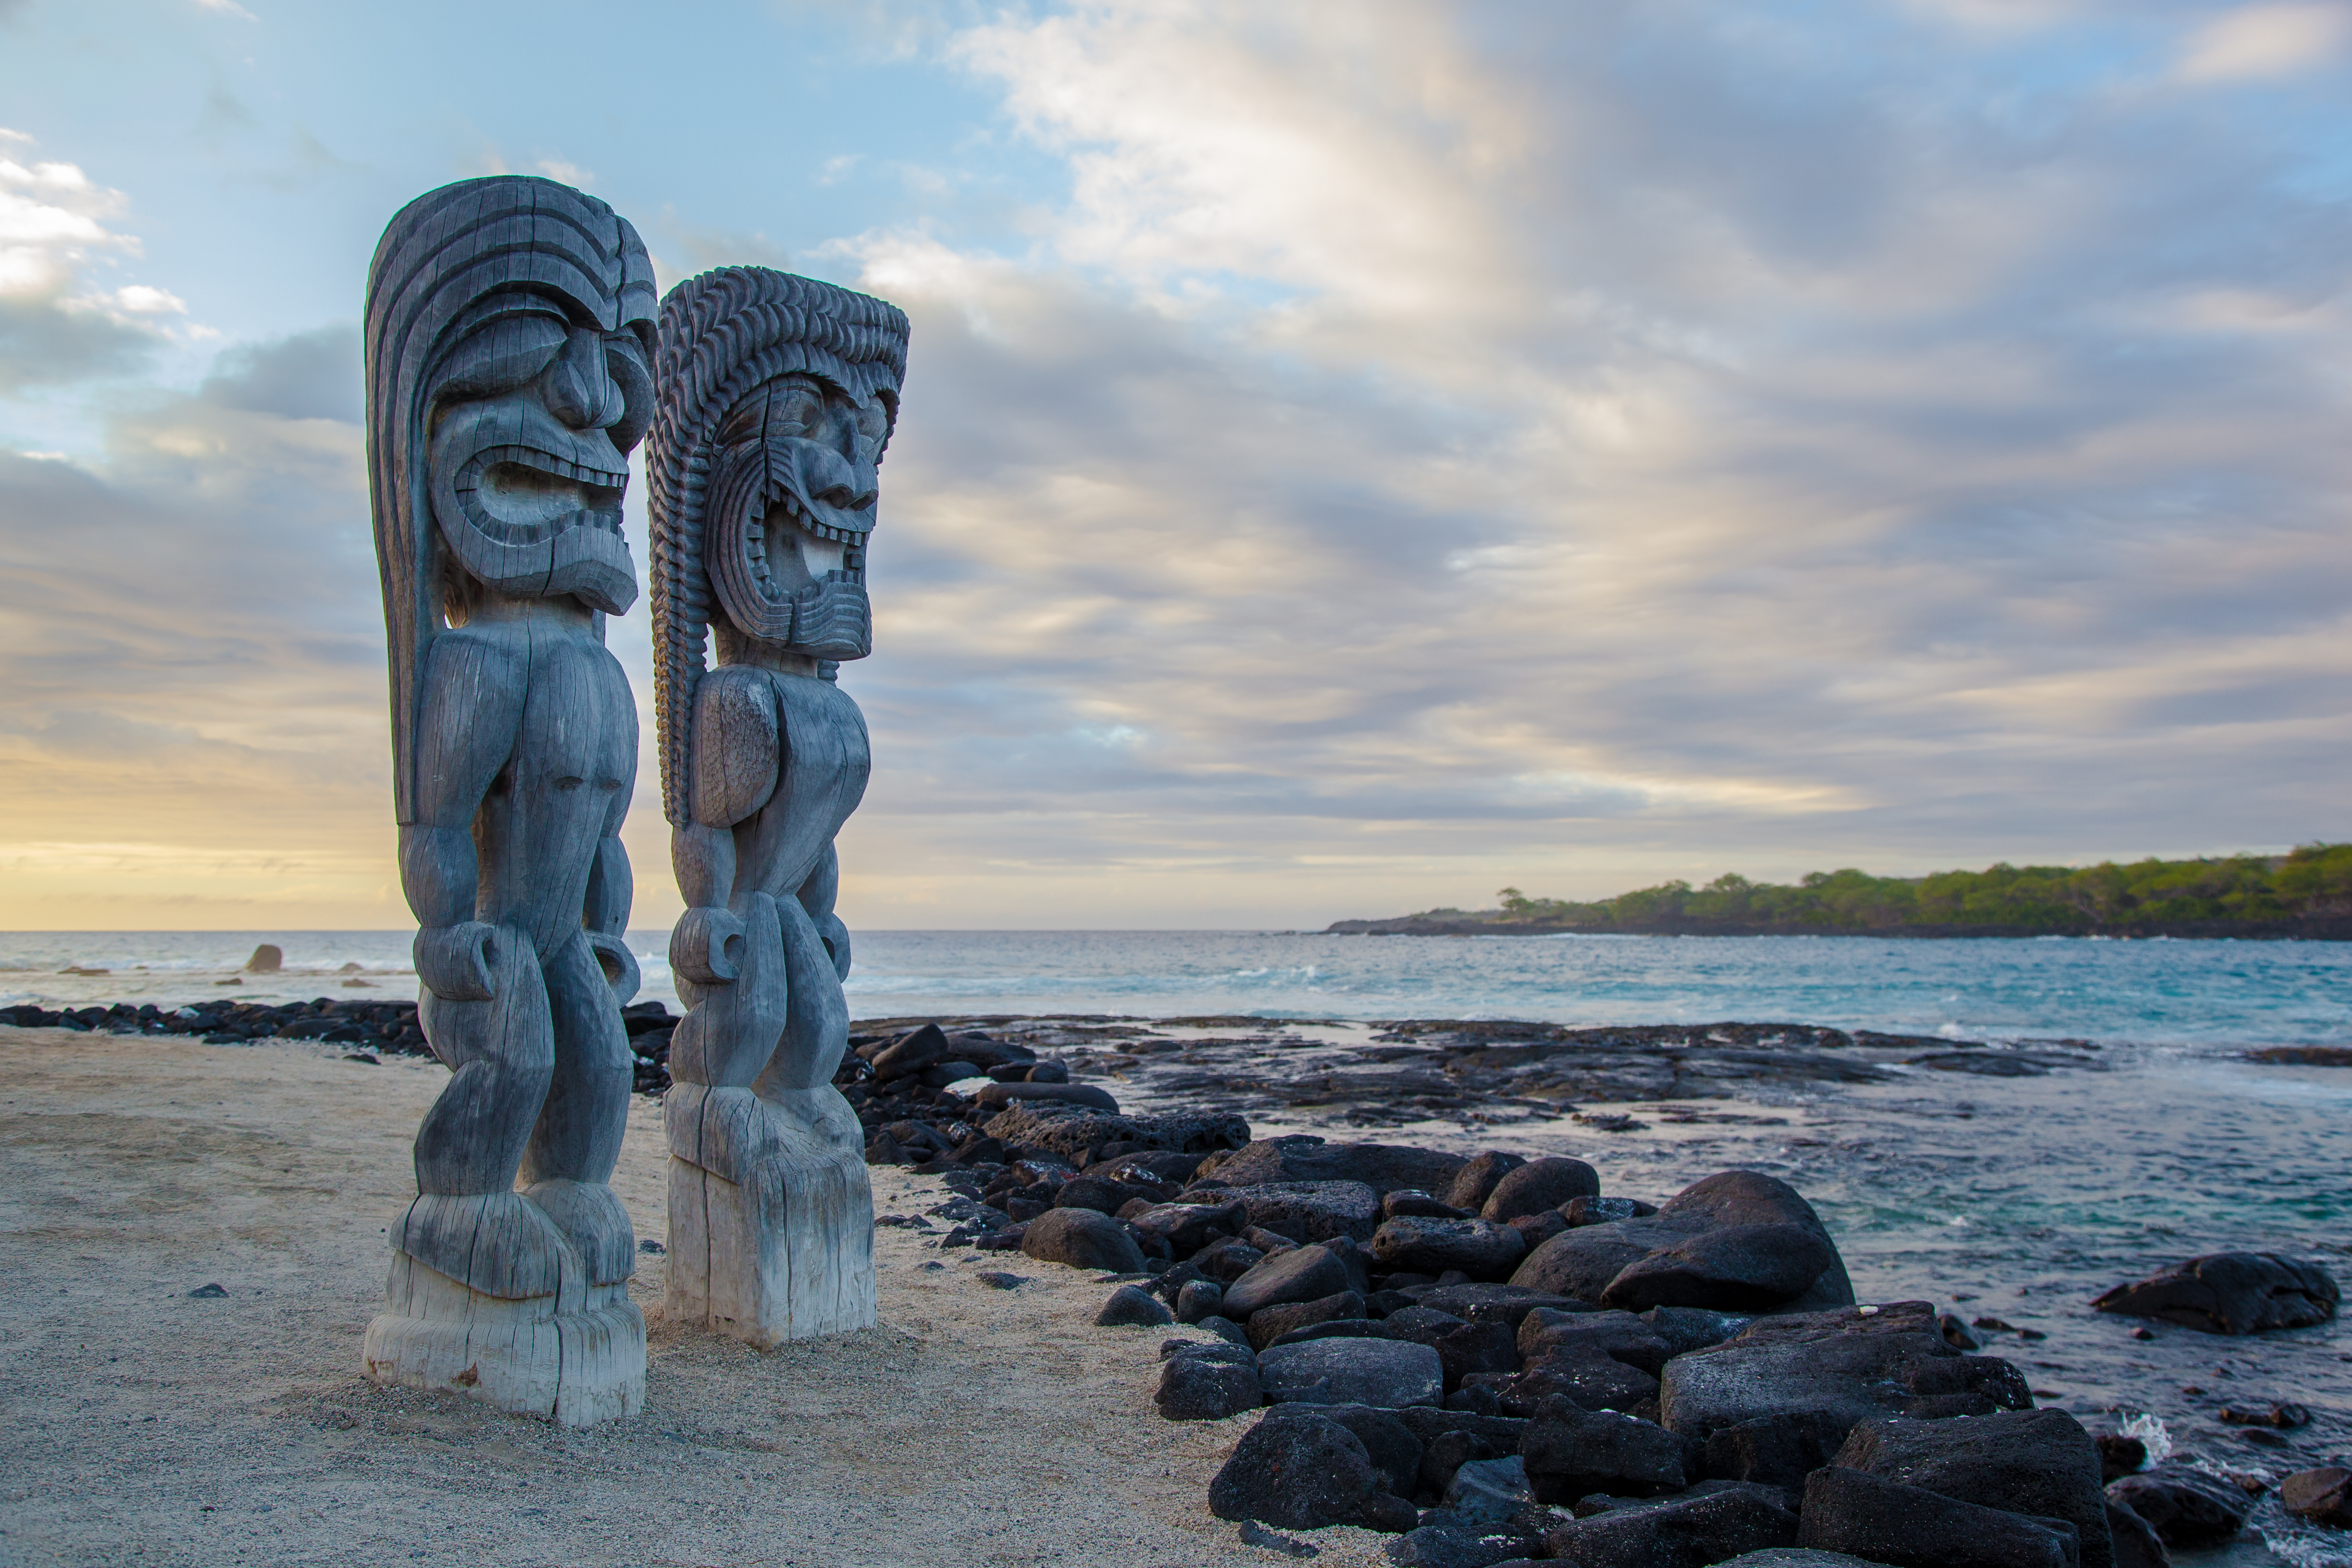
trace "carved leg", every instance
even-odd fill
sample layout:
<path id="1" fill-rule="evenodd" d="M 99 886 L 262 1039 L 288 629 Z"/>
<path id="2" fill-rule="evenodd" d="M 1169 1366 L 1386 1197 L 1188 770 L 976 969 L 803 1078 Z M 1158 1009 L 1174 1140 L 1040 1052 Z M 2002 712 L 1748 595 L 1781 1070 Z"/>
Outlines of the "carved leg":
<path id="1" fill-rule="evenodd" d="M 688 1014 L 673 1034 L 670 1066 L 674 1081 L 747 1088 L 769 1063 L 786 1027 L 790 993 L 777 901 L 764 893 L 753 892 L 738 900 L 733 911 L 745 926 L 738 978 L 730 984 L 698 987 Z"/>
<path id="2" fill-rule="evenodd" d="M 583 1425 L 635 1411 L 643 1403 L 644 1322 L 621 1285 L 593 1281 L 582 1253 L 546 1209 L 512 1190 L 555 1069 L 553 1021 L 537 955 L 521 931 L 501 927 L 493 949 L 494 999 L 451 1003 L 427 993 L 420 1000 L 420 1018 L 437 1054 L 454 1068 L 453 1079 L 426 1117 L 415 1146 L 420 1194 L 395 1228 L 386 1311 L 370 1322 L 363 1352 L 366 1375 L 383 1383 L 467 1393 L 505 1409 Z"/>
<path id="3" fill-rule="evenodd" d="M 613 994 L 585 931 L 575 933 L 545 960 L 544 974 L 552 1026 L 554 1070 L 545 1103 L 530 1136 L 522 1173 L 528 1196 L 541 1205 L 581 1251 L 593 1286 L 626 1281 L 635 1269 L 635 1237 L 625 1211 L 607 1184 L 624 1142 L 632 1075 L 630 1049 Z"/>
<path id="4" fill-rule="evenodd" d="M 832 1061 L 845 1046 L 845 1010 L 829 958 L 804 910 L 754 893 L 741 913 L 751 937 L 730 1017 L 756 1026 L 768 1045 L 757 1091 L 736 1084 L 677 1084 L 665 1110 L 673 1159 L 669 1189 L 669 1311 L 764 1348 L 790 1340 L 864 1328 L 875 1322 L 871 1195 L 855 1114 L 830 1083 L 824 1040 L 836 1037 Z M 740 1064 L 750 1050 L 705 1035 L 711 1058 Z M 789 1079 L 823 1068 L 814 1088 L 777 1082 L 779 1062 Z"/>

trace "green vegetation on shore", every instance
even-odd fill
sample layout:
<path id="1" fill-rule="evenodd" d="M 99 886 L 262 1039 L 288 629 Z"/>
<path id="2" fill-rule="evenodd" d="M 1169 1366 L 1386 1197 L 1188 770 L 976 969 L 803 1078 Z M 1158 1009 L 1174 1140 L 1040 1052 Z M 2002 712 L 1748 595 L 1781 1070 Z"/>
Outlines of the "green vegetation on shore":
<path id="1" fill-rule="evenodd" d="M 1875 877 L 1857 869 L 1810 873 L 1795 885 L 1752 882 L 1734 872 L 1697 889 L 1679 879 L 1592 902 L 1531 898 L 1513 888 L 1501 890 L 1497 909 L 1478 911 L 1442 909 L 1396 920 L 1340 921 L 1333 932 L 1563 931 L 1758 934 L 1829 933 L 2036 935 L 2280 934 L 2352 935 L 2352 844 L 2314 843 L 2283 857 L 2245 856 L 2073 868 L 1996 865 L 1981 872 L 1946 871 L 1917 878 Z"/>

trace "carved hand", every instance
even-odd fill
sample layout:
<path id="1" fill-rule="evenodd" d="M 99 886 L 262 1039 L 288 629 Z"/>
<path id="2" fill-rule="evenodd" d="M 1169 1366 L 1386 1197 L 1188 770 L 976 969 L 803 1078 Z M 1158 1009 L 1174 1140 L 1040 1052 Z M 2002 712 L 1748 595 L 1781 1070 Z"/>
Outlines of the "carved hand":
<path id="1" fill-rule="evenodd" d="M 872 640 L 870 603 L 863 583 L 845 572 L 833 571 L 793 595 L 792 646 L 823 658 L 858 658 L 870 652 Z"/>
<path id="2" fill-rule="evenodd" d="M 494 926 L 480 921 L 465 921 L 450 925 L 420 929 L 413 947 L 417 976 L 436 995 L 448 1001 L 486 1001 L 494 998 L 495 987 L 492 974 Z"/>
<path id="3" fill-rule="evenodd" d="M 690 907 L 672 932 L 670 952 L 673 970 L 697 984 L 709 985 L 729 984 L 737 979 L 745 931 L 742 922 L 726 908 Z"/>

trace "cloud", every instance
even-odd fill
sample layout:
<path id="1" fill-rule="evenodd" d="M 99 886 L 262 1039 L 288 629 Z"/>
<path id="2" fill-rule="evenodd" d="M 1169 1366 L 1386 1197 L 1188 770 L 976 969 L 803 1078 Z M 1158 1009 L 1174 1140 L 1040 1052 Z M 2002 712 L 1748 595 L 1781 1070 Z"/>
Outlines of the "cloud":
<path id="1" fill-rule="evenodd" d="M 148 365 L 158 342 L 158 334 L 147 328 L 104 314 L 71 309 L 57 295 L 0 293 L 0 394 L 16 395 L 38 387 L 68 384 L 99 377 L 132 374 Z"/>
<path id="2" fill-rule="evenodd" d="M 397 924 L 401 908 L 384 900 L 388 811 L 381 626 L 354 395 L 353 330 L 346 324 L 224 353 L 196 395 L 155 395 L 114 408 L 95 458 L 39 460 L 0 451 L 0 661 L 9 671 L 12 696 L 0 731 L 0 860 L 18 898 L 39 897 L 44 924 L 178 925 L 187 917 L 131 919 L 142 903 L 269 908 L 274 918 Z M 74 846 L 113 846 L 102 864 L 74 860 Z"/>
<path id="3" fill-rule="evenodd" d="M 95 185 L 77 164 L 55 161 L 25 162 L 0 153 L 0 394 L 20 395 L 31 389 L 137 372 L 167 339 L 156 318 L 186 313 L 184 302 L 163 289 L 138 283 L 105 289 L 89 279 L 89 268 L 100 258 L 139 255 L 138 240 L 108 226 L 127 205 L 121 193 Z M 25 148 L 33 138 L 14 131 L 0 133 L 0 148 Z"/>
<path id="4" fill-rule="evenodd" d="M 1975 5 L 1980 46 L 1930 15 L 1936 38 L 1684 6 L 1522 7 L 1468 20 L 1381 5 L 1282 12 L 1203 2 L 1003 17 L 962 33 L 950 50 L 1068 170 L 1068 196 L 1018 260 L 909 234 L 866 239 L 863 280 L 916 320 L 906 416 L 885 472 L 875 660 L 845 673 L 887 759 L 846 851 L 853 888 L 888 909 L 969 908 L 986 878 L 939 868 L 987 845 L 999 914 L 1074 898 L 1152 925 L 1171 910 L 1287 922 L 1375 901 L 1477 898 L 1501 876 L 1592 894 L 1630 875 L 2115 853 L 2284 843 L 2347 826 L 2324 783 L 2339 767 L 2347 649 L 2343 424 L 2345 214 L 2282 179 L 2278 143 L 2166 99 L 2060 86 L 2027 114 L 1988 95 L 2025 19 Z"/>
<path id="5" fill-rule="evenodd" d="M 360 332 L 356 323 L 339 323 L 259 344 L 242 345 L 225 351 L 200 387 L 197 396 L 215 406 L 275 415 L 287 419 L 330 419 L 357 425 L 363 416 Z"/>
<path id="6" fill-rule="evenodd" d="M 2190 83 L 2269 79 L 2319 68 L 2340 58 L 2352 34 L 2352 6 L 2335 0 L 2317 3 L 2250 5 L 2235 8 L 2192 30 L 2185 40 L 2177 68 L 2179 78 Z"/>

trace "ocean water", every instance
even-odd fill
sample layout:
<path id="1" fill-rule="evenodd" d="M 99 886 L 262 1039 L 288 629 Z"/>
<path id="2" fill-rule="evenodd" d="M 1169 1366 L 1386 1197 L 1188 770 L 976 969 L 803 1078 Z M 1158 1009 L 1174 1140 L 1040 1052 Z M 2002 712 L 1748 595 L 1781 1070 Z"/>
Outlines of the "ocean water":
<path id="1" fill-rule="evenodd" d="M 2071 1037 L 2212 1052 L 2257 1045 L 2352 1042 L 2352 943 L 2079 940 L 1904 941 L 1848 938 L 1520 937 L 1461 939 L 1242 932 L 870 931 L 855 933 L 856 962 L 846 988 L 855 1017 L 933 1013 L 1115 1014 L 1145 1017 L 1238 1013 L 1273 1019 L 1501 1017 L 1593 1024 L 1775 1020 L 1969 1037 Z M 287 968 L 278 976 L 239 975 L 238 994 L 273 1001 L 330 994 L 354 980 L 391 993 L 414 990 L 408 931 L 261 932 L 0 932 L 0 1002 L 188 1001 L 216 994 L 260 942 L 281 947 Z M 665 930 L 630 931 L 646 995 L 673 1003 Z"/>
<path id="2" fill-rule="evenodd" d="M 1706 1172 L 1739 1165 L 1780 1174 L 1813 1201 L 1833 1231 L 1864 1300 L 1923 1298 L 2042 1337 L 1988 1330 L 1988 1348 L 2021 1364 L 2044 1400 L 2095 1422 L 2147 1415 L 2207 1465 L 2273 1477 L 2352 1451 L 2352 1336 L 2340 1325 L 2234 1342 L 2159 1324 L 2151 1342 L 2130 1339 L 2131 1322 L 2088 1310 L 2094 1294 L 2177 1259 L 2218 1250 L 2279 1251 L 2352 1274 L 2352 1070 L 2252 1063 L 2249 1047 L 2352 1044 L 2352 944 L 2299 942 L 1586 938 L 1437 939 L 1215 932 L 860 932 L 849 994 L 854 1016 L 1034 1014 L 1173 1017 L 1249 1014 L 1307 1051 L 1371 1039 L 1367 1019 L 1497 1017 L 1591 1024 L 1783 1021 L 1996 1041 L 2065 1037 L 2095 1044 L 2097 1069 L 2004 1079 L 1903 1068 L 1892 1083 L 1730 1089 L 1743 1124 L 1672 1125 L 1641 1104 L 1581 1110 L 1630 1111 L 1643 1127 L 1612 1134 L 1568 1118 L 1501 1127 L 1432 1124 L 1377 1133 L 1387 1141 L 1577 1154 L 1602 1170 L 1606 1189 L 1659 1201 Z M 285 949 L 285 973 L 239 978 L 235 994 L 257 999 L 414 994 L 407 932 L 89 933 L 0 933 L 0 1002 L 183 1001 L 217 995 L 258 941 Z M 2266 1500 L 2255 1533 L 2227 1555 L 2180 1561 L 2352 1565 L 2352 1542 L 2293 1523 Z M 2317 1418 L 2282 1448 L 2261 1447 L 2219 1414 L 2284 1400 L 2308 1405 Z M 672 1001 L 663 931 L 632 931 L 650 995 Z M 1301 1109 L 1260 1120 L 1259 1130 L 1364 1136 Z M 1102 1079 L 1132 1108 L 1150 1108 L 1149 1086 Z"/>

